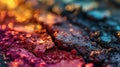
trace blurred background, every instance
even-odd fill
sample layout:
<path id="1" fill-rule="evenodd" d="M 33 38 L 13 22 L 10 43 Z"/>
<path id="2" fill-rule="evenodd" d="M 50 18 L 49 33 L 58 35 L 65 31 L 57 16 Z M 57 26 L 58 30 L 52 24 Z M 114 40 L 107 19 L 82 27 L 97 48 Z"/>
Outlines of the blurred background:
<path id="1" fill-rule="evenodd" d="M 78 9 L 80 8 L 81 9 L 85 12 L 86 12 L 91 15 L 98 18 L 98 14 L 100 19 L 103 16 L 112 17 L 114 19 L 119 20 L 120 12 L 119 13 L 120 4 L 120 0 L 0 0 L 0 22 L 3 22 L 3 19 L 7 13 L 8 16 L 14 16 L 18 22 L 23 22 L 31 18 L 32 16 L 33 18 L 33 14 L 38 13 L 40 13 L 42 11 L 50 11 L 51 8 L 52 12 L 57 12 L 55 13 L 59 14 L 63 11 L 66 10 L 71 11 L 77 8 Z"/>

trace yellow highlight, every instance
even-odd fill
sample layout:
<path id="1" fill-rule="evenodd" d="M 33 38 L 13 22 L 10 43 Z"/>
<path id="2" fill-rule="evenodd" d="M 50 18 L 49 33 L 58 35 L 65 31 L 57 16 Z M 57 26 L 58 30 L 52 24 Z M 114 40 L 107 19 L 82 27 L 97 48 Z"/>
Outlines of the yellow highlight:
<path id="1" fill-rule="evenodd" d="M 67 5 L 65 8 L 66 10 L 71 11 L 74 9 L 74 5 Z"/>
<path id="2" fill-rule="evenodd" d="M 31 1 L 19 0 L 0 0 L 0 10 L 7 10 L 8 14 L 9 17 L 10 15 L 10 17 L 14 16 L 17 21 L 20 22 L 24 22 L 32 18 L 33 12 L 32 6 L 32 2 Z M 1 17 L 1 16 L 0 15 L 0 17 Z"/>
<path id="3" fill-rule="evenodd" d="M 19 4 L 20 3 L 24 0 L 0 0 L 0 4 L 1 3 L 7 7 L 9 9 L 15 9 Z"/>

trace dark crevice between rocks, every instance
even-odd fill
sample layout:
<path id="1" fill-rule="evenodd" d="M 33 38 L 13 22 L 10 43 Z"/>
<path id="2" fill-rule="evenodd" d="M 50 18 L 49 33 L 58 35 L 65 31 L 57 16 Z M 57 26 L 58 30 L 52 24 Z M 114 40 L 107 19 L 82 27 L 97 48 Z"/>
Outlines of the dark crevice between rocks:
<path id="1" fill-rule="evenodd" d="M 53 43 L 54 41 L 55 47 L 56 47 L 61 50 L 58 46 L 58 45 L 55 41 L 55 36 L 54 38 L 53 34 L 51 34 L 48 28 L 49 28 L 48 25 L 42 24 L 45 22 L 41 23 L 41 24 L 46 30 L 47 34 L 51 36 Z M 52 48 L 51 47 L 51 49 L 52 49 Z"/>
<path id="2" fill-rule="evenodd" d="M 53 43 L 54 41 L 55 47 L 56 47 L 60 50 L 63 50 L 69 52 L 73 49 L 70 48 L 66 48 L 68 49 L 65 48 L 67 47 L 59 46 L 57 41 L 56 43 L 56 40 L 54 36 L 53 35 L 53 30 L 52 32 L 48 25 L 44 24 L 44 22 L 40 24 L 46 29 L 48 35 L 49 34 L 51 36 Z"/>

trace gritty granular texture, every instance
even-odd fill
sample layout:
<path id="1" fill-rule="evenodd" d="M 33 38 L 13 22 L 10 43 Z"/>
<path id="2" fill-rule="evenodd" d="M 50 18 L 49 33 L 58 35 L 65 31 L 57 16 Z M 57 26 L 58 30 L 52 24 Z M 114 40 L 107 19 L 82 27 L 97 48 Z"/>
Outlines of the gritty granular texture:
<path id="1" fill-rule="evenodd" d="M 87 33 L 84 31 L 82 31 L 84 30 L 80 28 L 71 24 L 67 23 L 62 23 L 58 25 L 53 25 L 50 30 L 50 28 L 49 27 L 50 33 L 52 33 L 55 39 L 55 43 L 56 41 L 58 45 L 58 47 L 67 48 L 69 47 L 69 49 L 74 49 L 72 48 L 79 47 L 82 51 L 80 52 L 84 54 L 92 50 L 96 50 L 100 48 L 96 47 L 96 45 L 92 45 L 92 44 L 88 36 L 87 37 Z"/>
<path id="2" fill-rule="evenodd" d="M 15 67 L 13 66 L 20 67 L 46 67 L 46 63 L 41 59 L 36 57 L 31 53 L 24 49 L 18 48 L 13 49 L 15 48 L 11 49 L 5 54 L 7 55 L 8 59 L 10 62 L 9 63 L 9 67 Z"/>
<path id="3" fill-rule="evenodd" d="M 1 50 L 5 51 L 6 50 L 13 47 L 19 47 L 24 48 L 30 51 L 37 52 L 43 52 L 47 49 L 52 48 L 54 45 L 53 40 L 52 42 L 51 36 L 50 36 L 47 34 L 45 29 L 44 29 L 40 32 L 29 33 L 25 32 L 19 32 L 14 30 L 8 29 L 2 30 L 1 28 L 0 32 L 1 32 L 0 38 L 1 36 L 0 41 Z"/>
<path id="4" fill-rule="evenodd" d="M 21 31 L 17 31 L 13 29 L 7 28 L 3 29 L 0 29 L 1 35 L 0 34 L 1 39 L 0 40 L 1 40 L 0 45 L 1 51 L 0 51 L 4 56 L 3 60 L 2 60 L 4 64 L 1 64 L 1 66 L 4 65 L 11 67 L 15 67 L 13 66 L 20 67 L 62 67 L 60 66 L 65 67 L 67 66 L 72 67 L 83 66 L 85 64 L 85 60 L 81 57 L 83 56 L 78 56 L 76 55 L 76 51 L 74 50 L 70 52 L 65 51 L 61 50 L 59 50 L 59 49 L 55 47 L 54 42 L 52 40 L 50 35 L 48 34 L 47 33 L 45 29 L 42 29 L 41 32 L 35 31 L 37 32 L 30 33 Z M 67 63 L 69 64 L 66 64 Z"/>
<path id="5" fill-rule="evenodd" d="M 48 28 L 49 31 L 52 35 L 54 39 L 56 44 L 57 44 L 59 48 L 66 50 L 69 50 L 67 51 L 74 49 L 80 54 L 84 56 L 83 57 L 87 59 L 87 60 L 90 59 L 88 60 L 96 62 L 100 62 L 102 61 L 106 59 L 104 58 L 106 58 L 108 54 L 107 55 L 107 50 L 109 53 L 109 50 L 107 49 L 101 49 L 101 46 L 97 45 L 97 44 L 96 42 L 92 42 L 87 34 L 87 32 L 83 29 L 75 25 L 69 24 L 71 23 L 64 22 L 62 23 L 56 24 L 51 27 Z"/>
<path id="6" fill-rule="evenodd" d="M 109 60 L 111 57 L 110 53 L 116 52 L 116 54 L 119 53 L 119 44 L 118 39 L 117 39 L 115 34 L 110 32 L 111 31 L 115 31 L 114 28 L 109 28 L 112 26 L 107 25 L 108 24 L 105 21 L 101 22 L 94 20 L 93 20 L 89 18 L 84 18 L 84 19 L 80 17 L 73 17 L 67 16 L 68 15 L 69 15 L 68 13 L 66 16 L 68 18 L 67 21 L 65 21 L 63 20 L 62 22 L 58 21 L 54 21 L 51 25 L 51 22 L 46 22 L 42 21 L 44 27 L 45 26 L 47 30 L 51 35 L 53 39 L 53 40 L 57 46 L 58 48 L 69 51 L 73 51 L 74 54 L 74 50 L 74 49 L 76 50 L 75 53 L 76 52 L 81 55 L 89 62 L 93 62 L 97 66 L 101 65 L 101 67 L 103 66 L 104 67 L 110 66 L 112 67 L 116 66 L 113 64 L 119 65 L 119 63 L 118 62 L 112 63 L 113 59 Z M 104 24 L 106 25 L 101 25 L 103 24 L 103 22 L 105 22 Z M 56 18 L 54 17 L 53 19 L 55 20 Z M 116 33 L 118 33 L 117 36 L 119 35 L 119 32 Z M 73 14 L 71 13 L 70 13 L 71 16 Z M 76 21 L 73 20 L 76 19 Z M 110 21 L 112 21 L 111 19 Z M 117 21 L 116 23 L 118 23 Z M 99 23 L 96 23 L 97 22 Z M 107 29 L 108 28 L 110 29 Z"/>
<path id="7" fill-rule="evenodd" d="M 84 59 L 80 56 L 77 56 L 69 52 L 64 51 L 60 50 L 59 50 L 56 48 L 51 49 L 47 51 L 42 55 L 40 57 L 36 57 L 35 55 L 28 51 L 24 49 L 20 48 L 14 48 L 10 49 L 6 54 L 6 57 L 10 62 L 7 64 L 11 67 L 15 66 L 20 67 L 60 67 L 60 66 L 64 67 L 68 66 L 72 67 L 76 67 L 78 66 L 82 67 L 85 63 Z"/>

